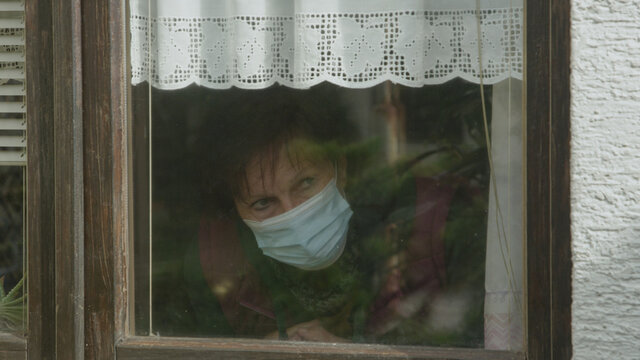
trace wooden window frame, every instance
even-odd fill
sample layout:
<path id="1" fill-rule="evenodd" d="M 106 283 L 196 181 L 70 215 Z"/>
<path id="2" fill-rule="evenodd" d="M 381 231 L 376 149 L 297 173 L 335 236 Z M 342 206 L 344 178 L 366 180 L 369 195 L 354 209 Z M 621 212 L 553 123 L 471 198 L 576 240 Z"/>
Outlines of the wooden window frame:
<path id="1" fill-rule="evenodd" d="M 330 359 L 343 358 L 570 359 L 572 354 L 571 335 L 571 268 L 569 182 L 569 142 L 570 0 L 526 1 L 526 172 L 527 236 L 526 253 L 527 287 L 526 342 L 524 352 L 372 345 L 340 345 L 232 339 L 187 339 L 130 336 L 127 316 L 129 269 L 129 192 L 130 186 L 128 148 L 129 93 L 126 63 L 126 2 L 122 0 L 103 2 L 83 0 L 26 0 L 28 144 L 27 219 L 28 243 L 28 334 L 25 353 L 29 358 L 42 359 L 68 358 L 141 359 L 220 357 L 268 359 L 301 358 L 301 352 L 308 352 L 305 358 Z M 24 357 L 24 342 L 0 338 L 0 356 Z"/>

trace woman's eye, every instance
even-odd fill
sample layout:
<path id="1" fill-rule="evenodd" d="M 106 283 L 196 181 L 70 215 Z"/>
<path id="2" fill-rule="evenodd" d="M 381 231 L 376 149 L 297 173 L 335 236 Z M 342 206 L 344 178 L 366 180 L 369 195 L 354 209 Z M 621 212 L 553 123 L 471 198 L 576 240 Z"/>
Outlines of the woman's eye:
<path id="1" fill-rule="evenodd" d="M 272 202 L 270 199 L 266 198 L 262 199 L 260 199 L 251 204 L 251 208 L 258 211 L 262 211 L 267 209 L 271 204 Z"/>
<path id="2" fill-rule="evenodd" d="M 314 184 L 316 179 L 313 177 L 307 177 L 301 180 L 301 182 L 302 188 L 305 189 L 309 188 Z"/>

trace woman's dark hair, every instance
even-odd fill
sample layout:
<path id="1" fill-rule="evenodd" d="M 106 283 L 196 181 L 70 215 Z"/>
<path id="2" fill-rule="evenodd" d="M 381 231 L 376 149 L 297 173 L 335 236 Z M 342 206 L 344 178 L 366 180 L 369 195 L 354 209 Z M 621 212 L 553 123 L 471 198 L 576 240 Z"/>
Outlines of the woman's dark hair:
<path id="1" fill-rule="evenodd" d="M 280 149 L 294 138 L 301 138 L 319 145 L 344 144 L 355 136 L 355 129 L 340 101 L 339 93 L 334 86 L 321 85 L 307 90 L 299 90 L 276 86 L 262 90 L 227 90 L 214 94 L 221 98 L 213 99 L 209 113 L 199 133 L 199 141 L 198 152 L 202 160 L 200 164 L 204 198 L 203 199 L 204 210 L 219 215 L 229 215 L 234 213 L 233 197 L 241 192 L 246 185 L 246 173 L 248 164 L 256 154 L 266 154 L 267 166 L 275 167 Z M 330 159 L 331 153 L 325 155 Z"/>

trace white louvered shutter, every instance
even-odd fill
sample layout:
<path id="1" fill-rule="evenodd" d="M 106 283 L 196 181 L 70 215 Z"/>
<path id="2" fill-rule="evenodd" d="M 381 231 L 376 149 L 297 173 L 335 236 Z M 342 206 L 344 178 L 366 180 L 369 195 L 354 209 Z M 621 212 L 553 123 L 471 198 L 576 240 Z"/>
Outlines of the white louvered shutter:
<path id="1" fill-rule="evenodd" d="M 24 3 L 20 1 L 14 1 L 0 0 L 0 166 L 24 166 L 26 162 L 26 116 L 25 93 L 25 54 L 24 31 Z"/>

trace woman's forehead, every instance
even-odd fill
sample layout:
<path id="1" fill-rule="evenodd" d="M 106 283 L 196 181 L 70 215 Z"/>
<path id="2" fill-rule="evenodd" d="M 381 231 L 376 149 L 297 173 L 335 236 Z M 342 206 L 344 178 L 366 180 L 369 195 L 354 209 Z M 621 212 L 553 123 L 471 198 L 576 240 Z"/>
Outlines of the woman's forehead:
<path id="1" fill-rule="evenodd" d="M 297 151 L 294 153 L 287 151 L 284 148 L 276 154 L 272 152 L 266 152 L 256 155 L 249 163 L 245 170 L 246 174 L 247 195 L 251 195 L 268 190 L 276 186 L 285 186 L 294 181 L 300 176 L 305 175 L 309 172 L 318 172 L 331 171 L 330 162 L 328 159 L 323 159 L 311 155 L 306 152 Z"/>

